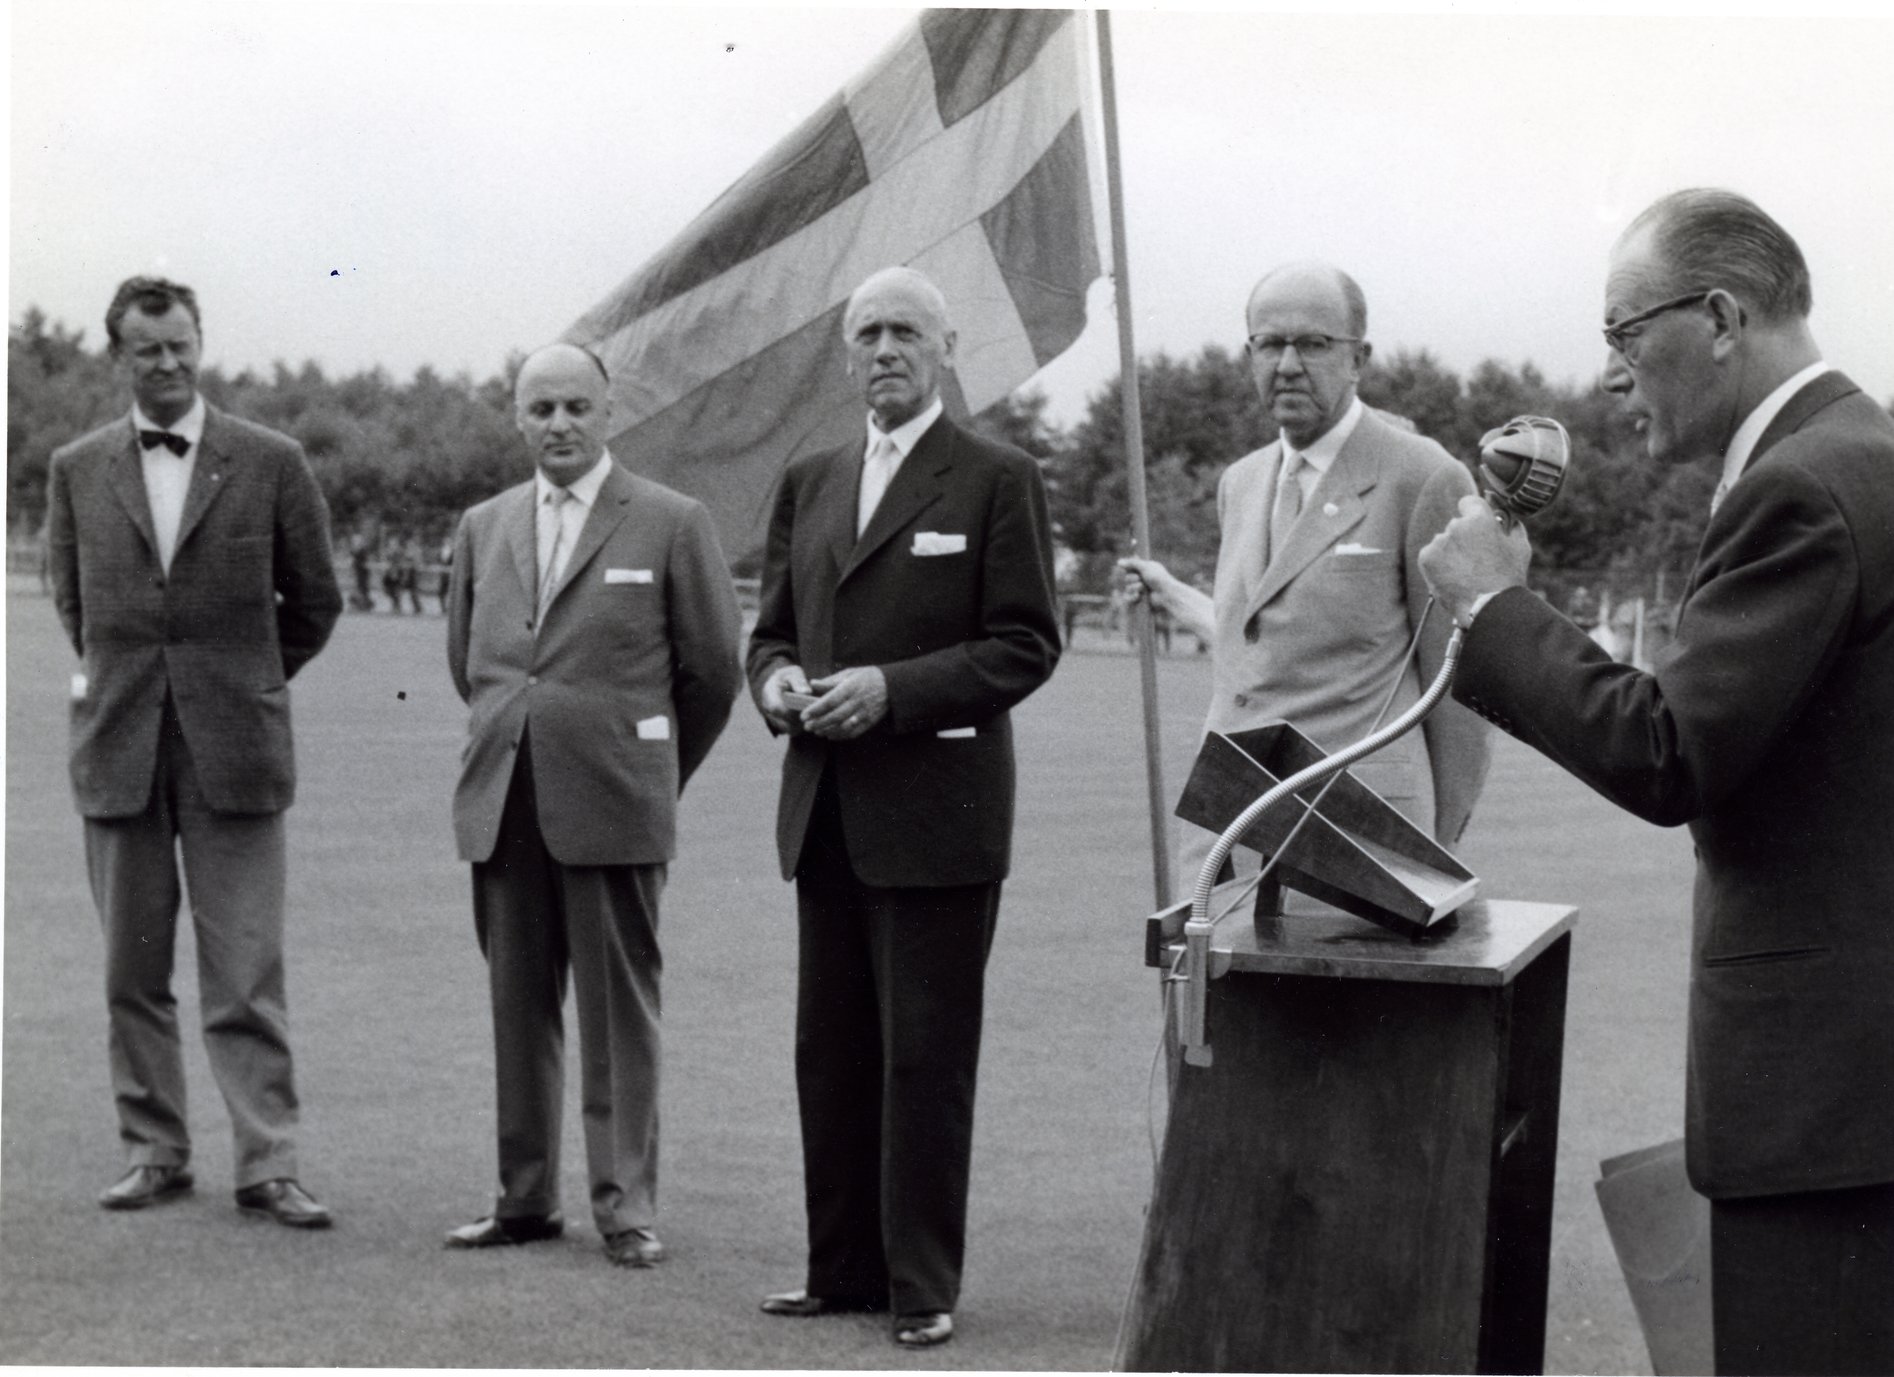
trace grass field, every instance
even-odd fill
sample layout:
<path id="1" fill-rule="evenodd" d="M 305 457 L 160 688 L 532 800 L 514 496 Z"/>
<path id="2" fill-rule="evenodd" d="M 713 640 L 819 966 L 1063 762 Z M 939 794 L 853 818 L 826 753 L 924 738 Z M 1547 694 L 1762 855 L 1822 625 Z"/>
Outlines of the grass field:
<path id="1" fill-rule="evenodd" d="M 1146 1088 L 1160 1021 L 1155 977 L 1141 965 L 1142 922 L 1151 900 L 1135 663 L 1121 653 L 1074 653 L 1016 719 L 1022 761 L 1018 835 L 992 963 L 974 1161 L 967 1274 L 955 1344 L 922 1356 L 897 1354 L 872 1318 L 786 1323 L 757 1313 L 761 1293 L 801 1282 L 803 1231 L 791 1054 L 794 936 L 792 891 L 776 877 L 771 831 L 779 750 L 745 701 L 684 800 L 680 847 L 664 906 L 666 1030 L 661 1230 L 672 1259 L 651 1273 L 609 1268 L 586 1219 L 575 1085 L 569 1086 L 566 1207 L 579 1226 L 560 1243 L 474 1255 L 443 1252 L 440 1233 L 485 1211 L 493 1188 L 491 1051 L 483 969 L 473 939 L 465 867 L 454 859 L 447 811 L 464 717 L 446 676 L 440 619 L 352 615 L 293 689 L 302 784 L 290 821 L 289 997 L 303 1108 L 303 1180 L 339 1214 L 331 1234 L 304 1235 L 241 1218 L 231 1205 L 229 1129 L 196 1036 L 194 944 L 180 938 L 178 983 L 194 1105 L 196 1196 L 140 1215 L 101 1212 L 93 1196 L 121 1170 L 107 1078 L 100 949 L 65 772 L 64 698 L 73 664 L 46 599 L 18 587 L 8 599 L 3 1130 L 0 1134 L 0 1363 L 577 1367 L 1101 1369 L 1109 1364 L 1151 1180 Z M 1675 1135 L 1680 1125 L 1689 839 L 1630 821 L 1514 743 L 1505 741 L 1463 853 L 1491 896 L 1577 903 L 1546 1359 L 1548 1373 L 1647 1372 L 1649 1363 L 1591 1191 L 1600 1158 Z M 1178 657 L 1159 666 L 1171 788 L 1183 781 L 1208 687 L 1207 661 Z"/>

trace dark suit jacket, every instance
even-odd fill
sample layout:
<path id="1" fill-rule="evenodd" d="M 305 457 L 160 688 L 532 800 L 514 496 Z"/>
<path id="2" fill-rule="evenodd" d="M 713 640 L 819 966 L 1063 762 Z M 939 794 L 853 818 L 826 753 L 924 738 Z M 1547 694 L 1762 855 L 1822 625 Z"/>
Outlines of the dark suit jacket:
<path id="1" fill-rule="evenodd" d="M 213 810 L 245 814 L 273 813 L 290 806 L 295 780 L 287 680 L 324 645 L 343 606 L 332 563 L 326 506 L 298 444 L 283 435 L 209 407 L 168 576 L 160 563 L 136 438 L 128 415 L 61 449 L 51 458 L 48 519 L 50 569 L 57 612 L 84 665 L 84 693 L 75 693 L 71 711 L 71 776 L 79 812 L 97 819 L 137 815 L 150 801 L 164 698 L 171 696 L 202 789 Z"/>
<path id="2" fill-rule="evenodd" d="M 528 729 L 541 832 L 554 859 L 565 865 L 657 864 L 674 857 L 676 796 L 723 729 L 741 682 L 738 660 L 740 621 L 731 578 L 707 513 L 698 502 L 613 465 L 588 514 L 542 628 L 535 634 L 537 567 L 533 480 L 513 487 L 464 513 L 455 537 L 448 611 L 448 658 L 456 688 L 472 710 L 453 812 L 459 855 L 476 863 L 492 856 L 520 738 Z"/>
<path id="3" fill-rule="evenodd" d="M 1542 751 L 1616 803 L 1658 824 L 1690 823 L 1698 853 L 1689 1025 L 1687 1156 L 1692 1183 L 1712 1198 L 1784 1193 L 1894 1181 L 1894 420 L 1833 371 L 1804 387 L 1766 431 L 1747 470 L 1710 521 L 1681 613 L 1673 654 L 1651 675 L 1612 662 L 1579 631 L 1523 590 L 1509 590 L 1486 605 L 1469 635 L 1456 689 L 1466 703 Z"/>
<path id="4" fill-rule="evenodd" d="M 769 531 L 758 618 L 747 656 L 753 693 L 779 665 L 800 664 L 812 680 L 844 667 L 880 666 L 887 680 L 890 710 L 877 726 L 855 741 L 833 744 L 812 734 L 794 734 L 786 752 L 778 822 L 779 857 L 785 878 L 793 877 L 820 777 L 833 764 L 849 854 L 860 879 L 870 885 L 936 887 L 995 882 L 1008 874 L 1015 780 L 1009 709 L 1050 677 L 1059 655 L 1050 530 L 1044 486 L 1034 461 L 1022 452 L 978 438 L 943 416 L 926 431 L 903 462 L 859 542 L 855 530 L 862 455 L 858 445 L 810 456 L 784 471 Z"/>

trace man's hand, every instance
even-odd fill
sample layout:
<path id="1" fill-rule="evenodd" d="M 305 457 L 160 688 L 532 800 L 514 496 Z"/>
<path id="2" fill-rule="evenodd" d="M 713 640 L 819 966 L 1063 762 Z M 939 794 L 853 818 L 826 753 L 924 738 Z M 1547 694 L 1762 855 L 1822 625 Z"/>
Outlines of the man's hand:
<path id="1" fill-rule="evenodd" d="M 885 677 L 879 667 L 868 666 L 844 669 L 811 683 L 810 689 L 823 695 L 805 711 L 801 722 L 806 729 L 829 740 L 852 740 L 871 730 L 888 712 L 888 693 Z"/>
<path id="2" fill-rule="evenodd" d="M 803 725 L 801 711 L 788 707 L 782 696 L 785 690 L 805 694 L 812 692 L 809 682 L 800 665 L 791 664 L 778 667 L 764 682 L 761 697 L 761 708 L 766 718 L 780 731 L 791 732 L 801 729 Z"/>
<path id="3" fill-rule="evenodd" d="M 1483 595 L 1525 584 L 1531 554 L 1530 541 L 1520 525 L 1508 531 L 1491 507 L 1480 497 L 1469 496 L 1459 499 L 1458 515 L 1420 551 L 1419 563 L 1431 589 L 1457 625 L 1469 625 L 1473 603 Z"/>
<path id="4" fill-rule="evenodd" d="M 1175 611 L 1170 606 L 1176 590 L 1184 586 L 1159 560 L 1126 555 L 1116 560 L 1117 567 L 1123 574 L 1123 585 L 1128 601 L 1135 602 L 1148 593 L 1154 606 Z"/>

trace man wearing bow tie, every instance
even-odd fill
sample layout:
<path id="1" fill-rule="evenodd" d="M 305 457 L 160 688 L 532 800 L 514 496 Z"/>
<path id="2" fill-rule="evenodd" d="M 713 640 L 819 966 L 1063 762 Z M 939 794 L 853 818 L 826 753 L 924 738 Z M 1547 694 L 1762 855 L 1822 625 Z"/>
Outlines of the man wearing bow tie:
<path id="1" fill-rule="evenodd" d="M 1430 597 L 1418 564 L 1419 550 L 1454 517 L 1456 500 L 1474 491 L 1470 473 L 1437 444 L 1400 428 L 1359 401 L 1357 387 L 1370 356 L 1365 296 L 1350 276 L 1327 264 L 1303 263 L 1278 267 L 1258 281 L 1248 301 L 1246 352 L 1260 400 L 1281 429 L 1278 440 L 1236 461 L 1222 475 L 1217 493 L 1221 536 L 1213 597 L 1187 586 L 1153 559 L 1124 559 L 1132 584 L 1213 646 L 1213 690 L 1205 730 L 1230 733 L 1285 719 L 1331 752 L 1354 743 L 1411 706 L 1437 671 L 1451 627 L 1438 611 L 1424 617 Z M 1459 840 L 1485 778 L 1490 748 L 1486 728 L 1470 711 L 1449 703 L 1429 717 L 1424 726 L 1352 767 L 1353 774 L 1447 846 Z M 1207 855 L 1208 833 L 1196 832 L 1185 859 Z M 1418 635 L 1416 657 L 1404 658 Z"/>
<path id="2" fill-rule="evenodd" d="M 778 815 L 779 862 L 798 888 L 799 970 L 796 1059 L 810 1243 L 805 1287 L 765 1298 L 764 1312 L 787 1317 L 893 1309 L 895 1343 L 920 1348 L 949 1340 L 960 1283 L 984 972 L 1009 858 L 1015 780 L 1009 710 L 1048 678 L 1059 656 L 1047 499 L 1030 456 L 976 437 L 944 416 L 940 387 L 956 342 L 941 292 L 919 272 L 897 267 L 873 275 L 849 298 L 842 331 L 850 375 L 863 387 L 869 413 L 863 442 L 793 462 L 784 474 L 771 522 L 748 670 L 754 697 L 773 730 L 789 733 Z"/>
<path id="3" fill-rule="evenodd" d="M 331 1214 L 299 1186 L 294 1134 L 297 1111 L 287 1027 L 283 949 L 286 811 L 295 787 L 287 681 L 323 647 L 343 605 L 331 561 L 326 504 L 295 441 L 207 405 L 195 388 L 201 341 L 198 305 L 189 287 L 142 276 L 122 283 L 105 315 L 111 355 L 134 395 L 131 413 L 56 452 L 49 474 L 49 551 L 56 610 L 83 664 L 72 679 L 70 776 L 84 825 L 89 880 L 104 929 L 112 1084 L 130 1170 L 99 1198 L 106 1209 L 137 1210 L 192 1188 L 181 1047 L 170 980 L 182 861 L 196 931 L 205 1044 L 235 1130 L 238 1207 L 297 1228 L 327 1227 Z"/>

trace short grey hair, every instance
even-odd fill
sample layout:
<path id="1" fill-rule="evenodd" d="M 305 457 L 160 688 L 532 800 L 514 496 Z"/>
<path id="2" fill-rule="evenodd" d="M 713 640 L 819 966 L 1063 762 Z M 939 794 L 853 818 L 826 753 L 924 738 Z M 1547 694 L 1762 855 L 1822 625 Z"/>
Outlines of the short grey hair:
<path id="1" fill-rule="evenodd" d="M 922 272 L 909 266 L 897 265 L 877 271 L 864 280 L 850 295 L 844 313 L 844 323 L 853 311 L 858 299 L 872 288 L 897 283 L 918 293 L 936 315 L 943 332 L 951 328 L 951 324 L 947 300 L 938 286 Z"/>
<path id="2" fill-rule="evenodd" d="M 1368 330 L 1368 311 L 1365 293 L 1352 276 L 1334 265 L 1322 262 L 1293 262 L 1279 265 L 1268 272 L 1255 284 L 1246 303 L 1245 312 L 1246 324 L 1249 305 L 1261 289 L 1276 277 L 1290 271 L 1318 270 L 1332 276 L 1343 297 L 1349 328 L 1357 339 L 1366 339 Z"/>
<path id="3" fill-rule="evenodd" d="M 1641 213 L 1626 230 L 1620 242 L 1646 227 L 1671 295 L 1723 289 L 1734 295 L 1767 322 L 1807 317 L 1812 309 L 1812 288 L 1806 261 L 1794 238 L 1754 202 L 1735 192 L 1714 188 L 1691 188 L 1666 195 Z"/>

